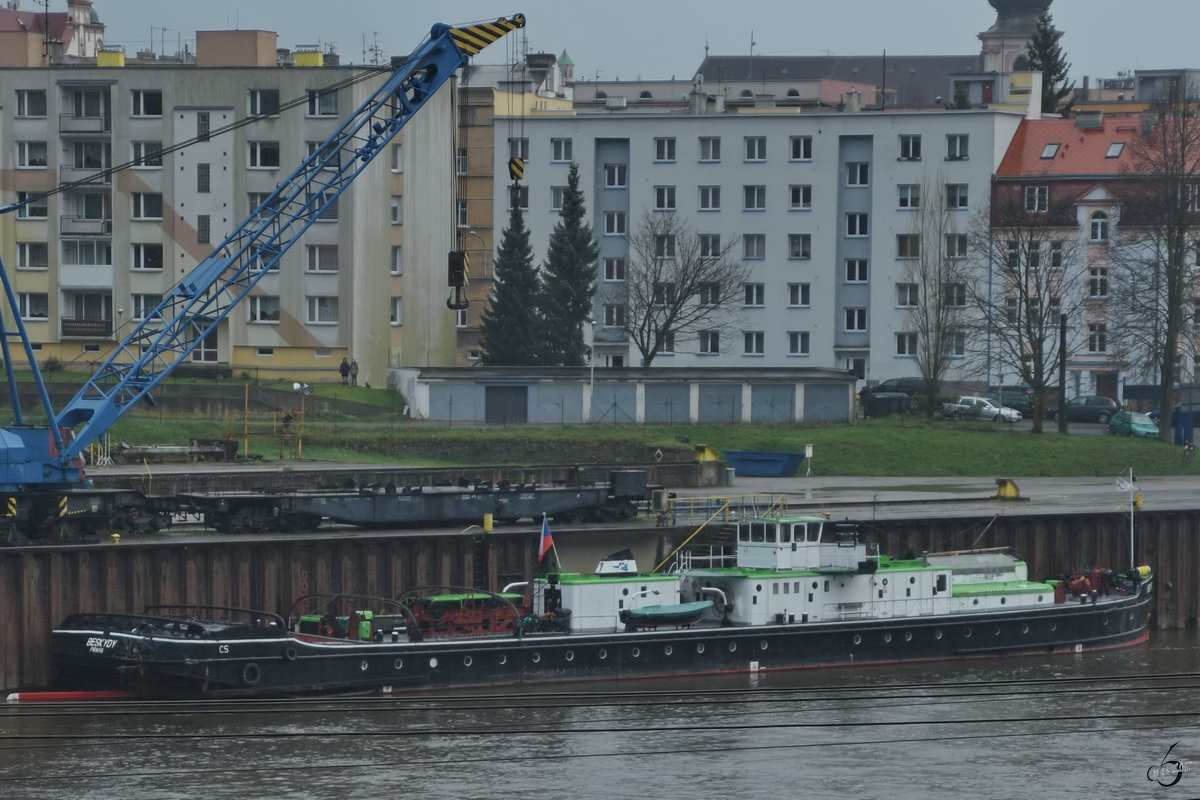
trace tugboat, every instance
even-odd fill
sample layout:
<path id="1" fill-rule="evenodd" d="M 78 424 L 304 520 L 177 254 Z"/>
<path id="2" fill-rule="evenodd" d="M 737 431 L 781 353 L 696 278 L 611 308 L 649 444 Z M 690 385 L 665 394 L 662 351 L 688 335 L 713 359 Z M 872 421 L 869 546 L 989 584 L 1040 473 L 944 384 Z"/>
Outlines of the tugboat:
<path id="1" fill-rule="evenodd" d="M 857 527 L 813 515 L 750 518 L 739 523 L 735 543 L 706 550 L 683 550 L 669 572 L 641 573 L 630 558 L 604 559 L 593 573 L 553 572 L 497 593 L 440 589 L 407 593 L 398 599 L 337 595 L 296 603 L 286 617 L 263 611 L 220 608 L 156 608 L 141 614 L 72 614 L 52 634 L 52 655 L 59 689 L 128 690 L 145 697 L 283 696 L 346 691 L 389 692 L 410 688 L 726 673 L 1082 651 L 1135 644 L 1147 640 L 1154 579 L 1145 565 L 1119 573 L 1102 569 L 1063 579 L 1031 581 L 1026 564 L 1001 550 L 962 551 L 893 559 L 862 541 Z"/>

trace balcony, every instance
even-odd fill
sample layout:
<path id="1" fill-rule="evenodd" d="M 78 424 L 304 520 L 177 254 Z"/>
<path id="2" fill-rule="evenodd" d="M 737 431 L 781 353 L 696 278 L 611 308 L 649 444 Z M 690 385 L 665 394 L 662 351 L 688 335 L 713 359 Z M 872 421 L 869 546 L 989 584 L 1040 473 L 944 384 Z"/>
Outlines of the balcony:
<path id="1" fill-rule="evenodd" d="M 89 185 L 111 185 L 111 175 L 106 173 L 107 167 L 84 167 L 62 166 L 60 170 L 60 183 L 85 183 Z"/>
<path id="2" fill-rule="evenodd" d="M 113 329 L 113 323 L 111 319 L 82 319 L 62 318 L 61 323 L 62 337 L 106 338 L 111 337 Z"/>
<path id="3" fill-rule="evenodd" d="M 82 134 L 111 133 L 111 119 L 110 115 L 88 116 L 78 116 L 71 114 L 60 114 L 60 133 L 77 133 Z"/>
<path id="4" fill-rule="evenodd" d="M 60 235 L 83 235 L 110 236 L 112 232 L 112 221 L 110 217 L 102 218 L 64 216 L 60 218 Z"/>

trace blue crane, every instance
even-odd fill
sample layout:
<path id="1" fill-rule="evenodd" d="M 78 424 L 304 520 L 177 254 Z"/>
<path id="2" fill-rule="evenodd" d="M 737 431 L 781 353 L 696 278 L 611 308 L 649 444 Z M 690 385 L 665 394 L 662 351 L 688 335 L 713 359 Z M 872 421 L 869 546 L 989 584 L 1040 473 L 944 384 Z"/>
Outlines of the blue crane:
<path id="1" fill-rule="evenodd" d="M 14 413 L 14 425 L 0 428 L 0 501 L 7 500 L 0 514 L 30 538 L 37 538 L 66 512 L 68 491 L 85 485 L 82 452 L 139 400 L 152 401 L 150 391 L 193 352 L 316 220 L 322 216 L 439 88 L 475 54 L 510 31 L 525 26 L 524 14 L 461 27 L 435 24 L 427 38 L 340 127 L 261 203 L 240 225 L 166 295 L 115 348 L 113 352 L 62 410 L 55 412 L 22 319 L 14 287 L 1 260 L 0 271 L 11 323 L 0 314 L 0 342 Z M 18 340 L 30 367 L 48 425 L 27 425 L 18 393 L 10 344 Z M 3 214 L 21 208 L 28 200 L 0 208 Z"/>

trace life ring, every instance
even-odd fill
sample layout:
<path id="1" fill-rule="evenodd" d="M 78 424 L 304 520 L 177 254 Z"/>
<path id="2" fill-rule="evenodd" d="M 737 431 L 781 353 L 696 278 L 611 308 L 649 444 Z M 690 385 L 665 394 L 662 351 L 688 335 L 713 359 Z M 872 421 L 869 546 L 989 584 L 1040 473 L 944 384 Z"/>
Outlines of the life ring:
<path id="1" fill-rule="evenodd" d="M 295 661 L 297 657 L 297 652 L 294 646 L 288 646 L 284 652 L 284 659 L 290 662 Z"/>
<path id="2" fill-rule="evenodd" d="M 241 677 L 245 685 L 250 686 L 255 686 L 261 681 L 261 668 L 254 662 L 250 662 L 244 666 Z"/>
<path id="3" fill-rule="evenodd" d="M 429 615 L 435 620 L 440 620 L 446 614 L 446 608 L 442 603 L 434 602 L 429 607 Z"/>

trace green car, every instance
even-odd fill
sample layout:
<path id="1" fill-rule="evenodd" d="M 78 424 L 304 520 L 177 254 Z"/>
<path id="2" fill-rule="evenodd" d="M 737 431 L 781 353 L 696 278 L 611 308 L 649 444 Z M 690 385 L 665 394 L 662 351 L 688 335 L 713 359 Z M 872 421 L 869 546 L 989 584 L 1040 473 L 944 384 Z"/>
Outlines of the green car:
<path id="1" fill-rule="evenodd" d="M 1125 411 L 1121 411 L 1114 414 L 1109 423 L 1109 434 L 1147 438 L 1157 438 L 1159 434 L 1159 428 L 1146 413 Z"/>

